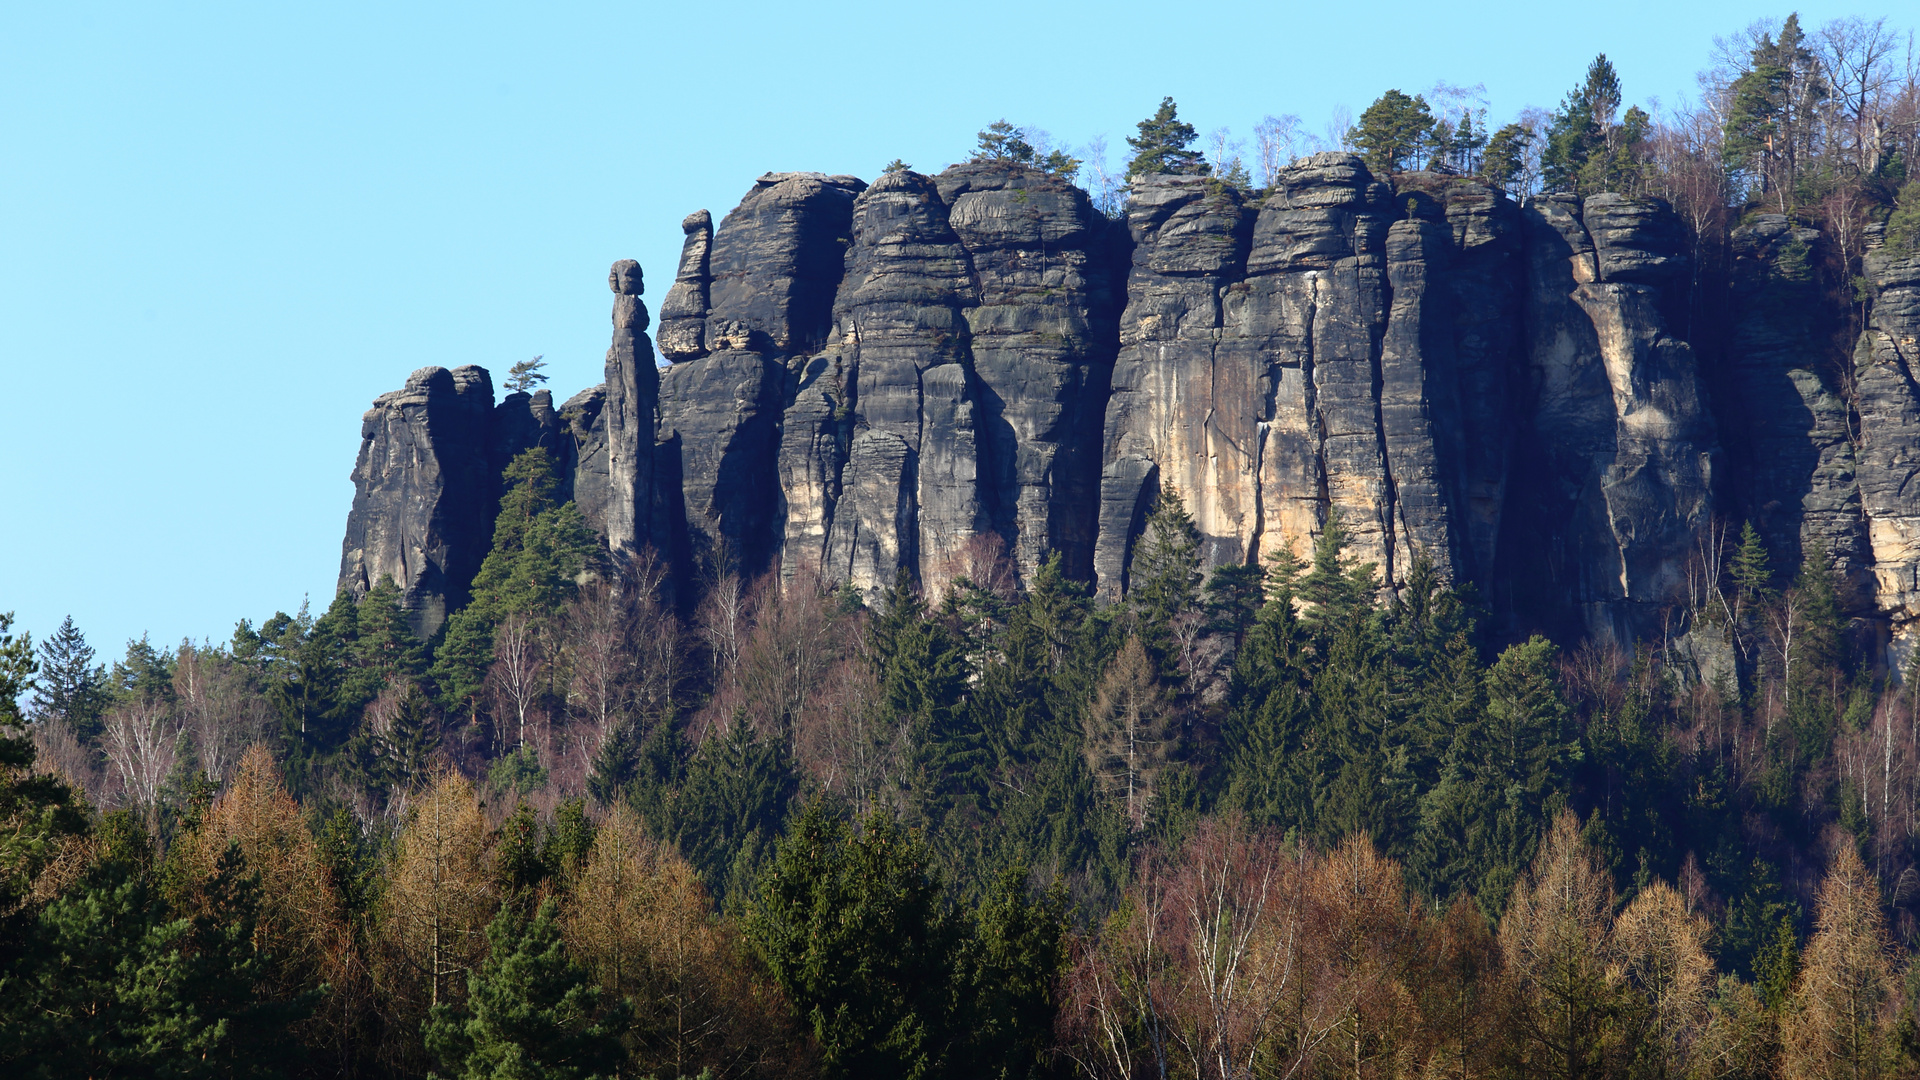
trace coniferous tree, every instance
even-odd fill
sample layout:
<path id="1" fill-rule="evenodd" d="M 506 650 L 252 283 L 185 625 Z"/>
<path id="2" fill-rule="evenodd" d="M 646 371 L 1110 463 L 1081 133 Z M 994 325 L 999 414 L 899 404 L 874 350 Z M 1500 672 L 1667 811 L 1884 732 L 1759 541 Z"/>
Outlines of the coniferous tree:
<path id="1" fill-rule="evenodd" d="M 1172 738 L 1169 712 L 1151 660 L 1137 637 L 1127 639 L 1105 676 L 1085 720 L 1084 749 L 1090 770 L 1110 797 L 1117 800 L 1136 830 L 1145 827 L 1156 783 L 1170 755 Z"/>
<path id="2" fill-rule="evenodd" d="M 1520 183 L 1525 172 L 1527 151 L 1533 140 L 1533 133 L 1521 124 L 1512 123 L 1499 128 L 1487 141 L 1485 152 L 1481 159 L 1480 175 L 1490 183 L 1516 194 L 1515 187 Z"/>
<path id="3" fill-rule="evenodd" d="M 1020 163 L 1030 163 L 1034 160 L 1035 150 L 1025 139 L 1022 131 L 1003 118 L 994 122 L 978 134 L 978 144 L 970 160 L 977 161 L 1008 160 Z"/>
<path id="4" fill-rule="evenodd" d="M 104 665 L 95 664 L 95 651 L 89 646 L 69 615 L 52 637 L 40 644 L 39 668 L 31 709 L 35 722 L 62 724 L 83 741 L 95 739 L 100 733 L 100 719 L 107 703 L 107 675 Z"/>
<path id="5" fill-rule="evenodd" d="M 1618 74 L 1603 52 L 1589 66 L 1585 80 L 1568 95 L 1550 123 L 1541 163 L 1548 189 L 1585 194 L 1601 191 L 1619 191 L 1631 188 L 1638 164 L 1639 145 L 1648 133 L 1651 118 L 1636 106 L 1622 116 L 1618 112 L 1624 101 Z"/>
<path id="6" fill-rule="evenodd" d="M 1163 484 L 1139 538 L 1135 541 L 1128 566 L 1127 591 L 1128 605 L 1135 614 L 1138 635 L 1164 678 L 1181 678 L 1180 631 L 1198 629 L 1175 625 L 1198 616 L 1199 587 L 1202 581 L 1199 547 L 1200 535 L 1176 487 Z"/>
<path id="7" fill-rule="evenodd" d="M 1190 148 L 1199 136 L 1193 126 L 1177 119 L 1177 107 L 1172 97 L 1165 97 L 1154 115 L 1138 124 L 1138 135 L 1127 137 L 1127 143 L 1134 151 L 1125 175 L 1128 181 L 1140 176 L 1164 174 L 1204 176 L 1210 174 L 1211 168 L 1200 151 Z"/>
<path id="8" fill-rule="evenodd" d="M 36 668 L 30 635 L 11 633 L 13 614 L 0 614 L 0 928 L 40 872 L 58 854 L 62 840 L 83 833 L 88 825 L 82 800 L 64 782 L 53 776 L 33 771 L 37 751 L 18 703 L 33 685 Z M 5 959 L 5 943 L 0 939 L 0 962 Z"/>
<path id="9" fill-rule="evenodd" d="M 601 990 L 567 954 L 560 930 L 558 904 L 549 896 L 531 917 L 507 904 L 488 927 L 489 957 L 481 969 L 469 976 L 467 999 L 461 1007 L 444 1001 L 433 1008 L 424 1031 L 427 1048 L 450 1067 L 452 1076 L 468 1080 L 509 1076 L 537 1080 L 585 1080 L 617 1076 L 625 1054 L 619 1038 L 629 1020 L 625 1000 L 603 1001 Z"/>
<path id="10" fill-rule="evenodd" d="M 71 887 L 38 912 L 24 956 L 15 963 L 0 1002 L 0 1025 L 9 1035 L 0 1046 L 0 1062 L 21 1070 L 17 1075 L 48 1077 L 125 1075 L 272 1078 L 284 1075 L 298 1045 L 287 1028 L 312 1010 L 316 992 L 281 1001 L 262 992 L 268 961 L 254 946 L 254 925 L 259 888 L 236 849 L 224 853 L 204 890 L 213 902 L 199 917 L 177 917 L 169 911 L 153 871 L 151 843 L 137 819 L 123 813 L 106 824 L 108 840 L 101 855 Z"/>
<path id="11" fill-rule="evenodd" d="M 1390 89 L 1367 108 L 1349 134 L 1350 141 L 1362 151 L 1370 168 L 1382 175 L 1400 172 L 1417 163 L 1434 147 L 1436 122 L 1422 96 L 1409 97 L 1397 89 Z"/>
<path id="12" fill-rule="evenodd" d="M 711 891 L 721 902 L 738 903 L 745 899 L 760 868 L 771 855 L 798 784 L 784 740 L 758 737 L 744 713 L 736 713 L 725 731 L 711 735 L 690 764 L 672 808 L 672 835 Z"/>
<path id="13" fill-rule="evenodd" d="M 766 875 L 746 928 L 755 948 L 817 1042 L 821 1075 L 831 1080 L 856 1076 L 945 1076 L 962 1033 L 957 1030 L 952 984 L 964 929 L 941 899 L 925 846 L 881 810 L 864 816 L 856 833 L 816 799 L 796 821 Z"/>
<path id="14" fill-rule="evenodd" d="M 542 369 L 546 366 L 542 355 L 537 355 L 529 360 L 517 362 L 510 367 L 508 376 L 504 384 L 509 393 L 528 393 L 548 380 Z"/>

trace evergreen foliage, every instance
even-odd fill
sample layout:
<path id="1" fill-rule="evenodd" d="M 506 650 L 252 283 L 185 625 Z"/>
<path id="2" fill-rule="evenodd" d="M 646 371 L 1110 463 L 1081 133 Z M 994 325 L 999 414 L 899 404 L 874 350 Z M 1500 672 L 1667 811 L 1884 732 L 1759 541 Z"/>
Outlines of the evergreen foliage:
<path id="1" fill-rule="evenodd" d="M 63 724 L 82 740 L 97 738 L 101 728 L 101 716 L 109 702 L 106 667 L 94 663 L 95 651 L 89 646 L 69 615 L 55 633 L 40 645 L 39 669 L 31 709 L 34 722 Z"/>
<path id="2" fill-rule="evenodd" d="M 1138 135 L 1126 139 L 1132 151 L 1126 173 L 1127 179 L 1156 174 L 1202 176 L 1210 174 L 1211 168 L 1200 151 L 1190 148 L 1199 136 L 1193 126 L 1178 119 L 1176 105 L 1172 97 L 1165 97 L 1152 117 L 1138 123 Z"/>
<path id="3" fill-rule="evenodd" d="M 503 1077 L 533 1080 L 585 1080 L 617 1076 L 625 1054 L 619 1038 L 629 1018 L 625 1001 L 603 1002 L 601 991 L 567 954 L 560 932 L 558 904 L 550 897 L 529 917 L 512 905 L 505 906 L 488 927 L 489 956 L 482 968 L 469 977 L 467 999 L 461 1008 L 444 1002 L 434 1007 L 425 1026 L 426 1047 L 462 1080 Z"/>
<path id="4" fill-rule="evenodd" d="M 511 366 L 505 387 L 509 393 L 528 393 L 548 380 L 542 369 L 546 366 L 542 355 L 537 355 L 529 360 L 518 362 Z"/>
<path id="5" fill-rule="evenodd" d="M 1432 151 L 1446 148 L 1447 141 L 1436 138 L 1436 122 L 1423 96 L 1410 97 L 1396 89 L 1390 89 L 1365 110 L 1348 136 L 1349 140 L 1362 151 L 1371 169 L 1384 176 L 1415 167 Z"/>

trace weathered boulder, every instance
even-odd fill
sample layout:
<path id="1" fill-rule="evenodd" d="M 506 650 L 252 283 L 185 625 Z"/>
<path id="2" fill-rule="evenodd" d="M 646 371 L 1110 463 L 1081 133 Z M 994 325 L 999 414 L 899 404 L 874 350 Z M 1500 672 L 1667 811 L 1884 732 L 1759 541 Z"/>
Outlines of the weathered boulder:
<path id="1" fill-rule="evenodd" d="M 808 173 L 769 173 L 761 177 L 740 204 L 725 217 L 709 251 L 708 322 L 704 345 L 708 350 L 751 349 L 767 355 L 794 355 L 814 350 L 825 340 L 841 272 L 854 199 L 866 185 L 856 178 Z"/>
<path id="2" fill-rule="evenodd" d="M 361 444 L 353 474 L 355 495 L 347 523 L 339 587 L 357 598 L 389 576 L 402 590 L 402 607 L 414 632 L 425 638 L 437 632 L 449 613 L 465 603 L 472 579 L 490 547 L 497 504 L 496 475 L 489 466 L 489 437 L 494 400 L 490 377 L 483 368 L 468 366 L 451 370 L 430 366 L 414 372 L 403 389 L 379 396 L 363 418 Z"/>

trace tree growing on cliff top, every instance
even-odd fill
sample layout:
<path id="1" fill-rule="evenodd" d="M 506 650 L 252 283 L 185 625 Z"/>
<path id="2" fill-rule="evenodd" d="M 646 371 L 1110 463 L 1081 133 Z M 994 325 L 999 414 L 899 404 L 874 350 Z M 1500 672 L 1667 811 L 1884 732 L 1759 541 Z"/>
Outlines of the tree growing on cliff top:
<path id="1" fill-rule="evenodd" d="M 1396 89 L 1390 89 L 1367 108 L 1351 131 L 1348 138 L 1363 152 L 1370 167 L 1378 173 L 1389 174 L 1399 172 L 1418 164 L 1425 155 L 1436 146 L 1436 123 L 1423 96 L 1410 97 Z"/>
<path id="2" fill-rule="evenodd" d="M 1042 131 L 1017 127 L 1002 118 L 978 133 L 978 143 L 969 161 L 1009 161 L 1038 168 L 1058 178 L 1069 179 L 1078 172 L 1082 161 L 1057 148 L 1048 149 L 1049 136 Z"/>
<path id="3" fill-rule="evenodd" d="M 547 382 L 547 376 L 541 371 L 545 366 L 543 354 L 515 364 L 511 366 L 505 386 L 510 393 L 530 392 L 536 387 Z"/>
<path id="4" fill-rule="evenodd" d="M 1125 176 L 1130 181 L 1140 176 L 1160 173 L 1199 176 L 1209 175 L 1211 168 L 1200 151 L 1190 148 L 1199 136 L 1193 125 L 1178 120 L 1176 102 L 1170 97 L 1165 97 L 1154 115 L 1138 124 L 1139 136 L 1126 139 L 1133 152 Z"/>

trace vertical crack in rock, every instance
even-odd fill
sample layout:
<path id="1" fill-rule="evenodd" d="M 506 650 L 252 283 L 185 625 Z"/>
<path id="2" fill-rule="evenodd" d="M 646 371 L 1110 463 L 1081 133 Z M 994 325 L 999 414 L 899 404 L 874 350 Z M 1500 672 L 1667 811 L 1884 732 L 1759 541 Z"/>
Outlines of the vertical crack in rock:
<path id="1" fill-rule="evenodd" d="M 425 638 L 437 632 L 449 613 L 465 603 L 472 579 L 491 544 L 492 521 L 497 508 L 496 474 L 490 473 L 488 445 L 494 403 L 490 377 L 483 368 L 467 366 L 452 370 L 428 366 L 412 373 L 403 389 L 379 396 L 363 417 L 361 445 L 352 476 L 356 490 L 346 529 L 339 587 L 357 598 L 388 576 L 402 589 L 402 607 L 414 632 Z"/>
<path id="2" fill-rule="evenodd" d="M 1896 661 L 1902 661 L 1913 651 L 1913 621 L 1920 612 L 1920 482 L 1920 389 L 1915 382 L 1920 359 L 1920 252 L 1891 250 L 1881 244 L 1881 229 L 1874 229 L 1864 267 L 1877 290 L 1871 317 L 1859 340 L 1854 357 L 1859 422 L 1858 489 L 1867 524 L 1877 611 L 1892 623 Z"/>
<path id="3" fill-rule="evenodd" d="M 1712 513 L 1711 484 L 1718 443 L 1702 400 L 1694 351 L 1666 331 L 1661 292 L 1686 267 L 1678 248 L 1677 220 L 1662 201 L 1601 194 L 1580 202 L 1568 196 L 1550 196 L 1529 204 L 1528 359 L 1533 396 L 1526 444 L 1517 460 L 1513 486 L 1534 496 L 1507 509 L 1514 537 L 1502 546 L 1513 558 L 1496 601 L 1526 612 L 1528 620 L 1571 637 L 1584 633 L 1625 644 L 1661 632 L 1662 609 L 1686 594 L 1686 564 Z"/>
<path id="4" fill-rule="evenodd" d="M 661 539 L 680 567 L 733 570 L 756 576 L 771 566 L 780 533 L 782 412 L 789 400 L 789 370 L 826 340 L 849 238 L 853 200 L 865 185 L 855 178 L 808 173 L 772 173 L 762 176 L 714 234 L 707 256 L 708 298 L 702 356 L 687 355 L 661 375 L 655 471 L 676 481 L 660 500 Z M 701 222 L 693 216 L 681 272 L 694 284 L 676 297 L 676 335 L 697 308 Z"/>

